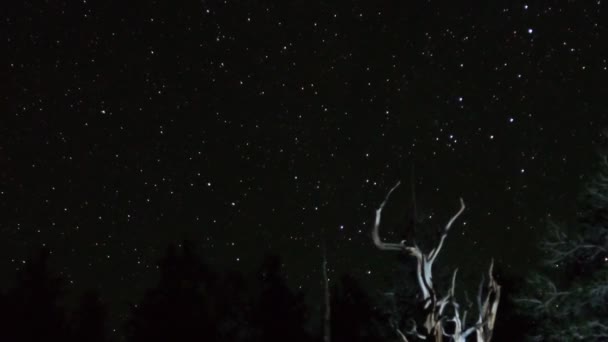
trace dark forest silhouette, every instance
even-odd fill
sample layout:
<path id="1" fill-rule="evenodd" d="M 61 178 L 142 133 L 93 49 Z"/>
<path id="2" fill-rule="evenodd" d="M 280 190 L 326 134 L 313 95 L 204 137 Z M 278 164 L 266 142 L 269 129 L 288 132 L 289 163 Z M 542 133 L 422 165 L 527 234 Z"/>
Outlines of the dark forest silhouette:
<path id="1" fill-rule="evenodd" d="M 192 243 L 185 242 L 179 246 L 169 246 L 158 264 L 160 272 L 158 282 L 150 287 L 138 303 L 132 303 L 132 309 L 123 326 L 121 338 L 129 342 L 192 341 L 220 341 L 309 342 L 322 340 L 322 330 L 310 326 L 319 327 L 322 318 L 310 314 L 315 309 L 306 305 L 305 294 L 291 289 L 287 284 L 280 256 L 267 255 L 257 270 L 249 276 L 232 271 L 222 272 L 212 269 L 197 253 Z M 102 342 L 111 341 L 107 325 L 109 315 L 97 290 L 84 291 L 74 309 L 68 310 L 64 304 L 67 293 L 64 281 L 48 269 L 49 252 L 43 249 L 23 265 L 17 275 L 15 286 L 3 292 L 0 297 L 0 341 L 83 341 Z M 408 290 L 408 281 L 404 280 L 395 290 L 396 302 L 388 303 L 384 292 L 368 293 L 352 275 L 343 275 L 331 285 L 331 340 L 335 342 L 345 341 L 352 342 L 397 341 L 391 326 L 392 319 L 403 323 L 419 304 L 417 298 L 406 295 L 416 292 L 416 288 Z M 503 305 L 494 341 L 514 341 L 523 333 L 524 322 L 511 314 L 511 308 L 507 300 Z M 507 277 L 500 272 L 499 276 L 506 289 L 515 288 L 521 280 Z M 408 272 L 407 267 L 398 276 L 402 278 Z M 317 305 L 322 306 L 323 301 L 320 297 Z M 518 325 L 521 329 L 513 329 L 513 325 Z"/>
<path id="2" fill-rule="evenodd" d="M 44 248 L 37 255 L 26 262 L 18 274 L 15 286 L 2 294 L 0 309 L 0 335 L 0 341 L 32 341 L 55 340 L 61 341 L 76 340 L 75 334 L 73 335 L 68 323 L 66 312 L 62 302 L 65 293 L 63 280 L 50 272 L 48 268 L 48 260 L 50 253 Z"/>

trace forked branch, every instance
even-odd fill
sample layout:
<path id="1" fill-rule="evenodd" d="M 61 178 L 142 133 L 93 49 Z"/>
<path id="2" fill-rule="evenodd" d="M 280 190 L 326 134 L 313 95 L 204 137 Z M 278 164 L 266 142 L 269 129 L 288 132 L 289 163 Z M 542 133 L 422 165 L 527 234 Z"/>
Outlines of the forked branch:
<path id="1" fill-rule="evenodd" d="M 437 342 L 441 342 L 445 336 L 456 342 L 463 342 L 476 331 L 477 342 L 489 342 L 492 336 L 500 295 L 500 287 L 492 276 L 493 261 L 490 266 L 486 297 L 482 300 L 483 293 L 481 283 L 478 295 L 478 306 L 479 316 L 475 325 L 465 329 L 466 319 L 466 310 L 461 320 L 458 304 L 455 299 L 454 291 L 457 269 L 453 274 L 451 287 L 447 295 L 438 301 L 435 289 L 432 280 L 432 267 L 453 224 L 466 208 L 463 199 L 460 197 L 460 209 L 453 215 L 445 226 L 437 246 L 428 253 L 424 253 L 417 245 L 409 246 L 403 241 L 396 243 L 383 242 L 379 234 L 382 212 L 390 196 L 400 184 L 399 182 L 391 188 L 377 210 L 372 233 L 372 239 L 376 247 L 385 251 L 403 251 L 415 257 L 417 261 L 417 280 L 423 296 L 424 306 L 428 311 L 424 324 L 426 334 L 419 333 L 414 322 L 414 328 L 406 334 L 415 336 L 423 340 L 432 339 Z M 445 329 L 445 322 L 454 322 L 453 334 L 447 333 Z M 449 318 L 444 312 L 449 303 L 453 309 L 453 315 Z M 398 334 L 402 341 L 408 341 L 402 330 L 396 329 Z"/>

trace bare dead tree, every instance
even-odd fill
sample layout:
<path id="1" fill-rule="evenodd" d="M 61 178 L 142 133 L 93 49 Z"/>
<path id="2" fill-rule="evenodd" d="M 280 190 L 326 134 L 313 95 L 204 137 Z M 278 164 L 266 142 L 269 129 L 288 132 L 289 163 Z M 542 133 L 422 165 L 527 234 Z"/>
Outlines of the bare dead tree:
<path id="1" fill-rule="evenodd" d="M 322 263 L 322 271 L 324 286 L 324 325 L 323 323 L 324 339 L 323 337 L 324 342 L 331 342 L 331 317 L 330 298 L 330 294 L 329 281 L 327 273 L 327 264 L 326 249 L 324 241 L 322 244 L 322 252 L 323 256 Z"/>
<path id="2" fill-rule="evenodd" d="M 460 208 L 457 213 L 453 215 L 444 228 L 437 246 L 428 253 L 424 253 L 416 244 L 408 247 L 405 240 L 398 243 L 388 243 L 381 240 L 379 233 L 382 212 L 390 196 L 400 184 L 399 181 L 388 193 L 376 212 L 372 236 L 375 246 L 381 250 L 388 251 L 401 251 L 415 257 L 417 261 L 417 279 L 423 298 L 423 308 L 428 311 L 423 327 L 425 331 L 419 331 L 414 321 L 412 328 L 404 332 L 399 329 L 395 330 L 403 342 L 409 342 L 408 335 L 424 340 L 432 340 L 436 342 L 441 342 L 445 336 L 456 342 L 465 342 L 468 337 L 475 333 L 477 342 L 489 342 L 492 336 L 500 297 L 500 287 L 493 277 L 493 262 L 489 265 L 488 280 L 484 298 L 483 283 L 483 277 L 480 284 L 477 298 L 478 318 L 474 325 L 466 328 L 466 309 L 461 319 L 459 305 L 455 298 L 455 285 L 457 269 L 453 273 L 451 286 L 447 294 L 443 297 L 438 297 L 432 278 L 432 267 L 442 247 L 450 229 L 453 224 L 465 209 L 464 201 L 460 198 Z M 451 333 L 446 331 L 447 322 L 452 322 L 454 327 Z M 452 309 L 450 316 L 447 309 L 449 305 Z"/>
<path id="3" fill-rule="evenodd" d="M 419 222 L 416 193 L 416 188 L 415 169 L 413 164 L 412 166 L 410 176 L 411 203 L 411 211 L 410 215 L 409 222 L 407 222 L 405 239 L 415 241 L 417 225 Z"/>

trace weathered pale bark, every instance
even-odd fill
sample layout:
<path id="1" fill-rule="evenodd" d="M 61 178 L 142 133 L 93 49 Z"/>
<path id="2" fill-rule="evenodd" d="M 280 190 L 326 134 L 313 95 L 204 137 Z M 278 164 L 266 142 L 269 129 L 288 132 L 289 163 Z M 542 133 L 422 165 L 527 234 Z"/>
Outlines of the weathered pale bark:
<path id="1" fill-rule="evenodd" d="M 379 233 L 382 211 L 390 196 L 400 184 L 399 182 L 392 187 L 377 210 L 372 233 L 372 239 L 376 247 L 385 251 L 402 251 L 415 257 L 417 261 L 417 278 L 424 302 L 423 308 L 429 311 L 423 324 L 425 331 L 419 332 L 414 322 L 413 328 L 405 333 L 397 329 L 398 336 L 405 342 L 409 342 L 406 335 L 411 335 L 423 340 L 432 340 L 436 342 L 441 342 L 445 336 L 456 342 L 465 342 L 468 337 L 476 332 L 477 342 L 489 342 L 491 339 L 500 298 L 500 287 L 492 276 L 493 261 L 490 266 L 488 282 L 486 287 L 487 291 L 483 300 L 483 279 L 480 285 L 477 300 L 479 317 L 473 326 L 466 328 L 466 310 L 461 320 L 459 306 L 455 299 L 454 293 L 457 270 L 453 273 L 451 288 L 443 298 L 438 299 L 432 279 L 432 267 L 442 247 L 450 229 L 453 224 L 465 209 L 464 201 L 460 198 L 460 208 L 451 218 L 445 226 L 438 245 L 428 253 L 424 253 L 417 245 L 409 246 L 403 241 L 396 243 L 388 243 L 381 240 Z M 446 333 L 445 328 L 446 322 L 454 322 L 454 333 Z M 453 308 L 453 314 L 449 317 L 445 310 L 449 304 Z"/>

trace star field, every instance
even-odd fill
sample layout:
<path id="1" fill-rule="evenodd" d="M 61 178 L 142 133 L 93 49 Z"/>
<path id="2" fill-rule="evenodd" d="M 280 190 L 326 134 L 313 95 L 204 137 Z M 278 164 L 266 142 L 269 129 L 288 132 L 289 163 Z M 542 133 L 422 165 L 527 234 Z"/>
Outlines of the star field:
<path id="1" fill-rule="evenodd" d="M 169 243 L 191 238 L 200 247 L 209 263 L 219 268 L 253 272 L 267 251 L 282 254 L 289 283 L 312 293 L 320 290 L 320 240 L 326 240 L 331 278 L 349 272 L 376 288 L 392 272 L 394 258 L 374 248 L 369 237 L 375 209 L 398 179 L 404 183 L 388 206 L 384 237 L 399 241 L 410 203 L 409 180 L 414 169 L 418 210 L 426 229 L 437 230 L 458 208 L 458 197 L 463 197 L 468 207 L 447 242 L 444 263 L 475 275 L 494 257 L 500 265 L 523 275 L 534 262 L 536 237 L 544 231 L 547 216 L 568 220 L 574 213 L 572 206 L 584 178 L 590 173 L 596 146 L 606 125 L 608 58 L 606 26 L 602 21 L 604 2 L 563 2 L 552 6 L 520 2 L 502 2 L 489 5 L 444 5 L 434 1 L 329 3 L 252 1 L 130 2 L 58 2 L 3 5 L 1 35 L 5 44 L 0 135 L 0 272 L 16 271 L 41 245 L 50 248 L 53 264 L 75 291 L 98 287 L 117 312 L 123 312 L 130 299 L 137 298 L 156 275 L 156 262 Z"/>

